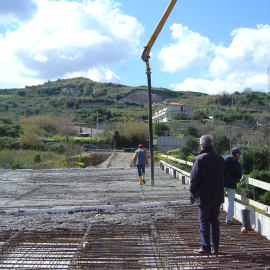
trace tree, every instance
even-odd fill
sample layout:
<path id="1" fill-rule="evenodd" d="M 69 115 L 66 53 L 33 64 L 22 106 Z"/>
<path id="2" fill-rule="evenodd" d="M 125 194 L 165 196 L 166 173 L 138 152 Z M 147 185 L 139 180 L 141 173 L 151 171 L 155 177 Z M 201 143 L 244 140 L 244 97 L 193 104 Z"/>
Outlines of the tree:
<path id="1" fill-rule="evenodd" d="M 114 131 L 112 139 L 112 147 L 113 149 L 118 148 L 119 148 L 120 144 L 119 146 L 120 142 L 120 135 L 118 131 L 116 131 L 118 130 Z"/>
<path id="2" fill-rule="evenodd" d="M 197 153 L 199 148 L 199 144 L 198 140 L 192 137 L 188 137 L 185 142 L 184 146 L 188 148 L 189 149 L 191 153 Z"/>
<path id="3" fill-rule="evenodd" d="M 40 154 L 36 154 L 34 157 L 34 163 L 38 163 L 42 161 L 41 160 Z"/>
<path id="4" fill-rule="evenodd" d="M 20 126 L 16 124 L 0 124 L 0 138 L 1 136 L 14 137 L 18 137 L 20 134 Z"/>
<path id="5" fill-rule="evenodd" d="M 262 170 L 269 170 L 270 158 L 270 153 L 268 150 L 264 149 L 260 150 L 260 149 L 253 148 L 249 148 L 244 150 L 241 157 L 241 161 L 243 170 L 244 173 L 248 174 L 255 170 L 261 171 Z"/>
<path id="6" fill-rule="evenodd" d="M 179 113 L 181 114 L 176 115 L 175 120 L 188 120 L 189 118 L 187 114 Z"/>
<path id="7" fill-rule="evenodd" d="M 164 123 L 157 123 L 153 125 L 154 131 L 154 133 L 158 136 L 163 136 L 167 134 L 170 130 L 170 128 Z"/>
<path id="8" fill-rule="evenodd" d="M 199 147 L 199 141 L 193 137 L 187 137 L 185 140 L 184 146 L 182 147 L 180 151 L 181 151 L 180 155 L 182 159 L 187 159 L 188 155 L 193 154 L 197 154 Z"/>
<path id="9" fill-rule="evenodd" d="M 142 122 L 124 122 L 122 123 L 118 123 L 116 129 L 118 132 L 120 138 L 119 139 L 119 143 L 115 145 L 118 148 L 133 148 L 137 147 L 139 143 L 146 145 L 148 144 L 148 133 L 147 124 Z"/>
<path id="10" fill-rule="evenodd" d="M 205 110 L 196 110 L 193 115 L 193 118 L 196 120 L 200 120 L 207 119 L 208 117 L 208 115 Z"/>
<path id="11" fill-rule="evenodd" d="M 196 128 L 192 126 L 189 126 L 184 133 L 185 135 L 195 137 L 195 138 L 200 136 L 199 130 Z"/>
<path id="12" fill-rule="evenodd" d="M 42 138 L 44 135 L 44 130 L 41 130 L 38 126 L 34 125 L 25 125 L 24 127 L 23 125 L 23 130 L 22 134 L 19 139 L 20 145 L 21 143 L 22 148 L 27 149 L 35 149 L 40 148 L 40 147 L 42 143 Z"/>
<path id="13" fill-rule="evenodd" d="M 222 154 L 229 150 L 230 148 L 230 142 L 229 138 L 225 135 L 219 132 L 215 132 L 213 135 L 214 143 L 214 147 L 217 152 L 221 154 Z"/>

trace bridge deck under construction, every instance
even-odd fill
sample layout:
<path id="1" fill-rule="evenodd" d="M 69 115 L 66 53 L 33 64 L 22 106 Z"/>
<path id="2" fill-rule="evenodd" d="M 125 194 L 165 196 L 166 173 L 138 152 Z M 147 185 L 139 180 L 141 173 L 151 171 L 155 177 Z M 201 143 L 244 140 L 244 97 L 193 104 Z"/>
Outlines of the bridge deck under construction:
<path id="1" fill-rule="evenodd" d="M 199 247 L 198 222 L 196 216 L 196 207 L 190 207 L 178 206 L 174 207 L 176 218 L 171 220 L 159 220 L 151 224 L 143 226 L 103 225 L 93 225 L 84 231 L 49 231 L 45 232 L 17 231 L 9 231 L 0 233 L 0 269 L 128 269 L 255 269 L 270 269 L 270 241 L 252 231 L 245 234 L 240 233 L 241 224 L 229 225 L 221 223 L 221 255 L 199 256 L 193 254 L 193 250 Z M 222 213 L 222 218 L 226 216 Z M 176 217 L 178 213 L 180 218 Z"/>
<path id="2" fill-rule="evenodd" d="M 200 243 L 198 227 L 198 208 L 194 205 L 175 205 L 141 208 L 110 210 L 102 210 L 80 213 L 40 214 L 26 216 L 2 214 L 6 211 L 19 211 L 23 209 L 36 209 L 64 207 L 68 209 L 74 206 L 91 205 L 118 204 L 161 201 L 170 201 L 188 198 L 188 186 L 182 186 L 179 180 L 170 177 L 162 172 L 156 171 L 155 187 L 151 187 L 148 181 L 145 186 L 139 186 L 136 179 L 136 172 L 129 168 L 121 170 L 101 170 L 67 171 L 29 173 L 17 172 L 14 182 L 9 183 L 8 187 L 4 185 L 12 176 L 12 172 L 5 172 L 0 178 L 2 184 L 0 221 L 0 269 L 155 269 L 270 269 L 270 241 L 253 231 L 245 233 L 240 233 L 241 223 L 230 225 L 225 224 L 225 213 L 221 212 L 220 220 L 221 224 L 220 254 L 207 256 L 194 255 L 192 250 L 200 248 Z M 18 186 L 22 187 L 20 192 Z M 59 193 L 61 187 L 62 193 Z"/>

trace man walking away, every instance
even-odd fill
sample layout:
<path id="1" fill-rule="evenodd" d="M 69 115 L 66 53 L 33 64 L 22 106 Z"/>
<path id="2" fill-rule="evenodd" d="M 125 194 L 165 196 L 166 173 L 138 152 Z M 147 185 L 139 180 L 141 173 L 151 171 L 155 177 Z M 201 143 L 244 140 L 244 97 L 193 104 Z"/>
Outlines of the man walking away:
<path id="1" fill-rule="evenodd" d="M 239 161 L 241 152 L 239 148 L 235 147 L 231 149 L 231 155 L 225 158 L 225 164 L 226 174 L 224 182 L 225 192 L 227 193 L 228 201 L 228 206 L 227 210 L 226 223 L 228 224 L 232 224 L 232 220 L 234 213 L 234 206 L 235 194 L 237 185 L 237 181 L 241 180 L 242 174 L 242 169 L 241 165 Z"/>
<path id="2" fill-rule="evenodd" d="M 203 135 L 200 139 L 200 146 L 201 152 L 195 159 L 192 168 L 190 179 L 190 187 L 191 197 L 197 201 L 199 209 L 199 224 L 201 244 L 201 248 L 198 250 L 194 250 L 194 253 L 201 255 L 207 255 L 211 254 L 211 246 L 214 254 L 218 254 L 219 250 L 219 239 L 220 235 L 219 226 L 219 220 L 220 206 L 224 201 L 224 172 L 225 166 L 223 157 L 214 151 L 213 146 L 213 139 L 211 135 Z"/>
<path id="3" fill-rule="evenodd" d="M 145 184 L 145 178 L 144 180 L 145 174 L 145 167 L 146 165 L 149 166 L 149 161 L 147 152 L 143 149 L 143 145 L 139 143 L 138 148 L 135 152 L 132 161 L 134 167 L 136 163 L 138 172 L 138 176 L 139 182 L 140 185 Z"/>

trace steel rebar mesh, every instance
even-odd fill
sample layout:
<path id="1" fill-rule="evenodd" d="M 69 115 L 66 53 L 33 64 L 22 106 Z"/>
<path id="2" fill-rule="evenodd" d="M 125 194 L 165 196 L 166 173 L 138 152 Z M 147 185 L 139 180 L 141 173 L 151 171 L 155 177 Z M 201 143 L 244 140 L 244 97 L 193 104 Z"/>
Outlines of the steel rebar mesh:
<path id="1" fill-rule="evenodd" d="M 176 218 L 170 219 L 162 219 L 137 226 L 128 225 L 94 224 L 85 231 L 24 232 L 6 232 L 0 233 L 0 269 L 90 269 L 225 269 L 265 269 L 270 266 L 270 241 L 253 231 L 244 234 L 240 232 L 241 224 L 225 225 L 225 215 L 223 211 L 220 218 L 221 226 L 220 249 L 222 253 L 217 256 L 199 256 L 193 254 L 193 250 L 200 247 L 197 212 L 197 208 L 193 206 L 177 206 L 170 207 Z M 155 209 L 142 210 L 155 213 Z M 129 211 L 124 211 L 128 215 Z"/>
<path id="2" fill-rule="evenodd" d="M 82 232 L 19 232 L 21 233 L 14 232 L 14 236 L 11 244 L 9 240 L 9 247 L 5 246 L 5 251 L 6 252 L 1 252 L 0 263 L 0 269 L 33 269 L 31 268 L 40 269 L 68 269 L 68 266 L 74 254 L 77 249 L 78 243 L 81 238 Z M 9 236 L 12 232 L 8 232 Z M 0 249 L 2 251 L 2 246 Z"/>

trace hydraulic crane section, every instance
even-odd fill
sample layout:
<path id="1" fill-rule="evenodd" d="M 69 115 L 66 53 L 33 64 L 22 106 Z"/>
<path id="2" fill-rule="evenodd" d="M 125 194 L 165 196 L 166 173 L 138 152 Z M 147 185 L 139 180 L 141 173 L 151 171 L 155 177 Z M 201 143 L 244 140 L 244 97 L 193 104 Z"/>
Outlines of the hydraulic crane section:
<path id="1" fill-rule="evenodd" d="M 163 15 L 157 26 L 147 44 L 145 47 L 141 57 L 144 62 L 148 62 L 151 49 L 154 43 L 163 27 L 173 8 L 177 1 L 178 0 L 171 0 L 171 1 Z"/>
<path id="2" fill-rule="evenodd" d="M 153 147 L 153 143 L 152 122 L 152 103 L 151 82 L 151 74 L 149 62 L 150 54 L 151 49 L 161 30 L 172 10 L 177 1 L 178 0 L 171 0 L 171 1 L 169 5 L 163 15 L 157 26 L 147 44 L 145 47 L 141 57 L 142 59 L 146 64 L 146 70 L 148 85 L 148 112 L 149 134 L 149 146 L 150 158 L 151 180 L 151 186 L 154 186 L 154 166 Z"/>

